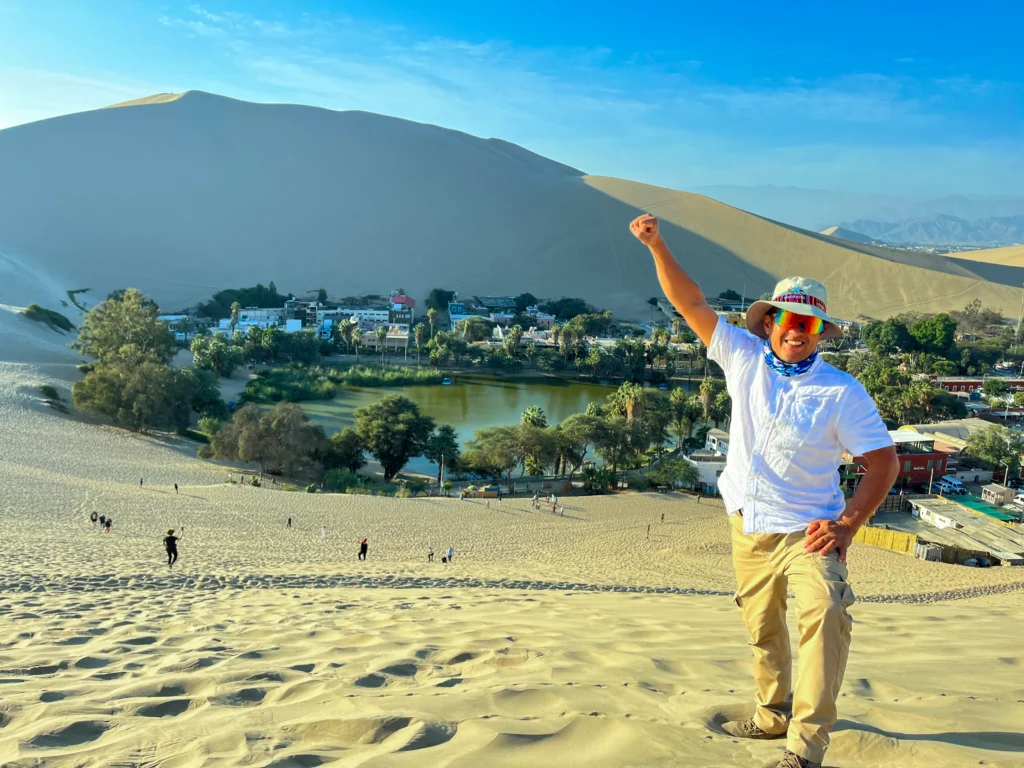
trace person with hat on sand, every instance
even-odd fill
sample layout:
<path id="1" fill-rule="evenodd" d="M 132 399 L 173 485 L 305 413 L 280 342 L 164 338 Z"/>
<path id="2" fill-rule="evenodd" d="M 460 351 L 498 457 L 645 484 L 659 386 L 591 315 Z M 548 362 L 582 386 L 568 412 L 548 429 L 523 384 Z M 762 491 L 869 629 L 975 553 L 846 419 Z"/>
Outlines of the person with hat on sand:
<path id="1" fill-rule="evenodd" d="M 850 646 L 852 623 L 847 610 L 854 600 L 845 560 L 853 537 L 887 495 L 899 471 L 894 445 L 869 394 L 855 378 L 829 365 L 816 353 L 819 340 L 842 338 L 842 331 L 827 313 L 826 287 L 814 280 L 797 277 L 779 281 L 770 300 L 754 302 L 746 313 L 746 329 L 728 325 L 709 305 L 698 286 L 677 263 L 661 235 L 657 218 L 645 213 L 630 224 L 631 232 L 651 250 L 665 295 L 708 349 L 708 356 L 723 368 L 732 404 L 729 454 L 718 485 L 731 523 L 733 562 L 738 584 L 735 600 L 747 628 L 753 653 L 756 707 L 753 718 L 723 723 L 723 730 L 734 737 L 756 739 L 787 738 L 787 748 L 777 768 L 820 768 L 837 715 L 837 701 Z M 853 496 L 847 500 L 840 489 L 838 469 L 844 450 L 865 459 L 865 472 Z M 795 596 L 798 621 L 799 655 L 795 684 L 786 614 L 788 593 Z"/>

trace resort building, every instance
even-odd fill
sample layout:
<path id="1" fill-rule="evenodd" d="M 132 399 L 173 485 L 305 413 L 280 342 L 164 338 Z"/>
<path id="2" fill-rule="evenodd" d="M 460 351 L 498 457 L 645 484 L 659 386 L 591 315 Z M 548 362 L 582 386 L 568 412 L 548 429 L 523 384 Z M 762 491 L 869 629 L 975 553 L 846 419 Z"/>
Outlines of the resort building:
<path id="1" fill-rule="evenodd" d="M 921 486 L 927 489 L 929 483 L 942 477 L 947 473 L 948 452 L 936 449 L 934 437 L 922 435 L 916 432 L 897 430 L 889 433 L 894 442 L 899 461 L 899 473 L 893 487 L 906 488 Z M 848 467 L 845 476 L 854 488 L 865 473 L 863 456 L 855 456 L 845 453 L 842 459 Z"/>

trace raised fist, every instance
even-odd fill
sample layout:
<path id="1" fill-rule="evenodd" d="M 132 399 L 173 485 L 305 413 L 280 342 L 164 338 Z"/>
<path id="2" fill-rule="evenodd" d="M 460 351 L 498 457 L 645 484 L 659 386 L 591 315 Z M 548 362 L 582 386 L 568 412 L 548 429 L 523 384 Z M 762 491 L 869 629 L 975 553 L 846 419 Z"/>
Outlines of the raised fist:
<path id="1" fill-rule="evenodd" d="M 630 230 L 640 241 L 649 246 L 657 242 L 660 238 L 659 226 L 657 218 L 649 214 L 643 214 L 632 221 L 630 225 Z"/>

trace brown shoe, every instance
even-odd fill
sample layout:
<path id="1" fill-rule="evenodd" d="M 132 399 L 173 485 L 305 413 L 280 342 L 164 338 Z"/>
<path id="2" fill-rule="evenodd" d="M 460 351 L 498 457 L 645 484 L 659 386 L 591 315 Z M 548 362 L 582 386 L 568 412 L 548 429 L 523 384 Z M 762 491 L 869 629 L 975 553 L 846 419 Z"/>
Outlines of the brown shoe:
<path id="1" fill-rule="evenodd" d="M 822 768 L 822 763 L 818 762 L 813 762 L 790 751 L 786 750 L 782 759 L 777 765 L 777 768 Z"/>
<path id="2" fill-rule="evenodd" d="M 732 736 L 739 738 L 768 740 L 782 738 L 786 736 L 786 732 L 776 733 L 770 733 L 765 731 L 756 724 L 753 718 L 740 721 L 732 721 L 722 724 L 722 730 Z"/>

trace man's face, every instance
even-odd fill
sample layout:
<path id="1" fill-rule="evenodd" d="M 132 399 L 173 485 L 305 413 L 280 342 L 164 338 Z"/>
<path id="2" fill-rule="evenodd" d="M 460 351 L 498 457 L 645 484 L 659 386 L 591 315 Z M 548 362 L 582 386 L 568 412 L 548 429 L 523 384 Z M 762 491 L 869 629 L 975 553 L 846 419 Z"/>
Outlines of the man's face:
<path id="1" fill-rule="evenodd" d="M 806 333 L 800 326 L 783 329 L 777 322 L 774 314 L 764 315 L 763 321 L 765 334 L 769 337 L 773 351 L 778 358 L 787 363 L 799 363 L 811 356 L 816 349 L 820 338 L 820 333 L 812 334 Z"/>

